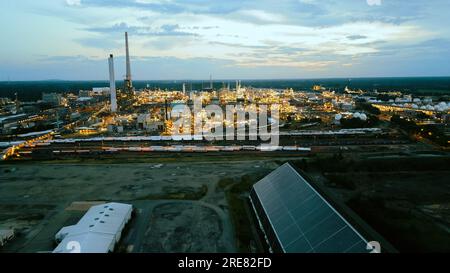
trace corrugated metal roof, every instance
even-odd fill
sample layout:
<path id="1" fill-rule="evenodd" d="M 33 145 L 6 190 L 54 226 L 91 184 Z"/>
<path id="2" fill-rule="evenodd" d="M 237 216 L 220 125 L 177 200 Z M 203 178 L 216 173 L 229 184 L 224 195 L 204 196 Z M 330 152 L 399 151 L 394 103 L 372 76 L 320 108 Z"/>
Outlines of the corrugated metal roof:
<path id="1" fill-rule="evenodd" d="M 319 193 L 287 162 L 265 177 L 254 185 L 253 190 L 259 200 L 252 200 L 253 203 L 257 202 L 261 205 L 278 242 L 283 252 L 302 253 L 322 253 L 371 252 L 366 249 L 368 241 Z"/>

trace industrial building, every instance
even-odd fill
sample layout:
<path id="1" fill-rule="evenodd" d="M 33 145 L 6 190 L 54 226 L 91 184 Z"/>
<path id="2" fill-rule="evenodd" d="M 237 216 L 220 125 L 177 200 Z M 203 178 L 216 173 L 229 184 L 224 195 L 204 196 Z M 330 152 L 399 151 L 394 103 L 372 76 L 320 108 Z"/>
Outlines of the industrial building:
<path id="1" fill-rule="evenodd" d="M 95 96 L 99 96 L 108 95 L 110 94 L 110 87 L 94 87 L 93 89 L 92 87 L 91 95 Z"/>
<path id="2" fill-rule="evenodd" d="M 42 101 L 46 103 L 48 103 L 52 105 L 57 106 L 61 104 L 62 100 L 62 95 L 58 93 L 43 93 L 42 96 Z"/>
<path id="3" fill-rule="evenodd" d="M 267 242 L 272 252 L 294 253 L 366 253 L 380 250 L 373 249 L 378 244 L 373 241 L 382 242 L 383 249 L 392 251 L 392 247 L 386 243 L 381 237 L 372 230 L 355 215 L 344 217 L 342 213 L 316 189 L 290 164 L 286 163 L 262 179 L 253 186 L 250 196 L 251 203 Z"/>
<path id="4" fill-rule="evenodd" d="M 164 122 L 158 120 L 152 119 L 150 114 L 139 114 L 137 118 L 137 129 L 141 130 L 145 130 L 149 132 L 155 132 L 163 130 L 164 124 Z"/>
<path id="5" fill-rule="evenodd" d="M 116 244 L 120 239 L 124 228 L 131 218 L 133 209 L 132 205 L 119 203 L 108 203 L 97 205 L 90 208 L 87 212 L 76 225 L 64 227 L 55 235 L 55 239 L 59 244 L 52 253 L 70 253 L 75 250 L 81 253 L 105 253 L 112 252 Z M 76 243 L 80 247 L 77 249 L 72 249 Z"/>

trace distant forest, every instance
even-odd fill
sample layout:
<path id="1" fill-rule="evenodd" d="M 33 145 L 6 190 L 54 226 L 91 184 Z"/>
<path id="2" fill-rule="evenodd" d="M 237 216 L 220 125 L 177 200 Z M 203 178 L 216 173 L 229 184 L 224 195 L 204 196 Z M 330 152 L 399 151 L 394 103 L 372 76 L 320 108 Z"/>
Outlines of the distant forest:
<path id="1" fill-rule="evenodd" d="M 450 95 L 450 77 L 418 77 L 416 78 L 379 78 L 331 79 L 310 79 L 288 80 L 241 80 L 242 86 L 251 86 L 257 88 L 268 88 L 281 89 L 292 88 L 296 91 L 310 90 L 313 85 L 321 85 L 341 93 L 347 85 L 350 89 L 360 89 L 370 91 L 374 90 L 383 91 L 399 91 L 419 95 Z M 109 86 L 109 81 L 63 81 L 54 80 L 50 81 L 46 81 L 0 82 L 0 97 L 7 97 L 14 98 L 16 91 L 20 101 L 34 101 L 41 98 L 43 92 L 72 92 L 77 94 L 79 90 L 88 90 L 94 87 L 104 87 Z M 200 81 L 200 80 L 179 80 L 175 81 L 134 81 L 133 84 L 138 89 L 146 87 L 153 89 L 157 88 L 171 90 L 181 90 L 182 83 L 185 82 L 187 90 L 200 90 L 204 87 L 209 87 L 209 80 Z M 214 80 L 214 87 L 217 89 L 230 84 L 231 88 L 235 87 L 235 80 Z M 124 83 L 118 81 L 116 85 L 119 89 Z"/>

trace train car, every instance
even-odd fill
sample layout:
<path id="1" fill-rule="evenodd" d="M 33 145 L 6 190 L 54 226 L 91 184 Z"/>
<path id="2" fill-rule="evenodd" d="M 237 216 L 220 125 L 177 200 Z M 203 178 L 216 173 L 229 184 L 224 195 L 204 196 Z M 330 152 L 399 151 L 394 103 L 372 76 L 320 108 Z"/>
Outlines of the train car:
<path id="1" fill-rule="evenodd" d="M 165 151 L 165 148 L 162 146 L 151 146 L 151 149 L 156 152 L 161 152 Z"/>
<path id="2" fill-rule="evenodd" d="M 44 146 L 48 146 L 52 144 L 49 142 L 40 142 L 35 144 L 37 145 L 35 146 L 43 147 Z"/>
<path id="3" fill-rule="evenodd" d="M 185 152 L 193 152 L 193 149 L 197 146 L 189 145 L 184 145 L 182 151 Z"/>
<path id="4" fill-rule="evenodd" d="M 243 150 L 243 146 L 242 146 L 233 145 L 229 147 L 232 147 L 233 151 L 239 151 Z"/>
<path id="5" fill-rule="evenodd" d="M 106 153 L 116 153 L 120 151 L 122 149 L 114 148 L 108 148 L 104 150 Z"/>
<path id="6" fill-rule="evenodd" d="M 192 140 L 192 136 L 190 135 L 173 135 L 172 138 L 172 140 L 177 141 L 190 141 Z"/>
<path id="7" fill-rule="evenodd" d="M 151 136 L 150 139 L 152 141 L 161 141 L 161 136 Z"/>
<path id="8" fill-rule="evenodd" d="M 282 150 L 285 151 L 297 151 L 297 146 L 283 146 Z"/>
<path id="9" fill-rule="evenodd" d="M 235 149 L 231 146 L 221 146 L 220 149 L 220 151 L 229 152 L 233 152 L 234 150 Z"/>
<path id="10" fill-rule="evenodd" d="M 169 146 L 168 149 L 168 151 L 173 152 L 180 152 L 184 149 L 183 148 L 178 146 L 179 147 L 175 146 Z"/>
<path id="11" fill-rule="evenodd" d="M 203 153 L 207 152 L 206 148 L 201 146 L 196 146 L 193 150 L 193 152 L 196 152 Z"/>
<path id="12" fill-rule="evenodd" d="M 242 146 L 242 150 L 247 151 L 254 151 L 256 150 L 256 146 L 247 145 L 243 145 L 245 146 Z"/>
<path id="13" fill-rule="evenodd" d="M 220 147 L 216 146 L 206 146 L 205 148 L 207 152 L 218 152 L 220 151 Z"/>
<path id="14" fill-rule="evenodd" d="M 263 152 L 277 151 L 282 150 L 282 147 L 280 146 L 263 145 L 262 145 L 257 147 L 257 150 L 259 150 Z"/>

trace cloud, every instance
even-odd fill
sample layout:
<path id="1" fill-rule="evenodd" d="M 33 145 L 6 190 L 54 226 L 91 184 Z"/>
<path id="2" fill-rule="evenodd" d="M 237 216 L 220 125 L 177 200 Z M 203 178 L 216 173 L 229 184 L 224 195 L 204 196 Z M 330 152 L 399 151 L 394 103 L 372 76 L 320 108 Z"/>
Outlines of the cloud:
<path id="1" fill-rule="evenodd" d="M 193 1 L 191 0 L 121 0 L 83 0 L 90 6 L 102 7 L 125 8 L 135 8 L 142 11 L 144 10 L 168 14 L 192 13 L 193 14 L 228 14 L 236 11 L 242 8 L 248 0 L 234 0 L 220 1 L 198 0 Z"/>
<path id="2" fill-rule="evenodd" d="M 144 36 L 196 36 L 197 34 L 190 32 L 181 31 L 178 24 L 165 24 L 158 27 L 136 26 L 129 26 L 126 22 L 122 22 L 106 27 L 95 27 L 87 28 L 85 29 L 91 32 L 102 33 L 119 33 L 128 32 L 132 34 Z"/>
<path id="3" fill-rule="evenodd" d="M 264 62 L 252 62 L 254 61 L 246 62 L 238 62 L 236 65 L 246 67 L 274 67 L 295 68 L 302 68 L 314 71 L 315 70 L 322 70 L 328 67 L 337 63 L 337 61 L 302 61 L 282 60 L 271 60 Z"/>
<path id="4" fill-rule="evenodd" d="M 144 44 L 145 48 L 150 49 L 156 49 L 157 52 L 165 52 L 169 51 L 169 53 L 164 54 L 170 54 L 170 51 L 175 51 L 178 49 L 182 49 L 189 46 L 195 46 L 195 36 L 186 35 L 184 36 L 169 36 L 153 36 L 149 41 Z"/>
<path id="5" fill-rule="evenodd" d="M 101 49 L 110 51 L 112 49 L 122 48 L 123 46 L 123 41 L 118 41 L 109 36 L 104 36 L 106 37 L 94 37 L 78 38 L 73 40 L 78 43 L 84 47 Z"/>
<path id="6" fill-rule="evenodd" d="M 356 34 L 354 35 L 350 35 L 346 37 L 347 39 L 352 40 L 357 40 L 369 38 L 368 37 L 364 35 L 360 35 Z"/>
<path id="7" fill-rule="evenodd" d="M 69 6 L 81 6 L 81 0 L 66 0 L 66 4 Z"/>
<path id="8" fill-rule="evenodd" d="M 363 68 L 368 60 L 380 58 L 408 56 L 405 62 L 413 63 L 420 58 L 427 58 L 436 52 L 441 53 L 443 59 L 448 56 L 450 47 L 446 39 L 450 37 L 447 0 L 424 1 L 420 0 L 398 1 L 363 0 L 347 1 L 325 0 L 229 0 L 225 1 L 197 0 L 61 0 L 59 5 L 52 0 L 30 1 L 18 1 L 14 9 L 22 14 L 20 18 L 11 12 L 4 16 L 3 23 L 13 22 L 13 31 L 20 33 L 41 31 L 41 35 L 23 35 L 7 40 L 0 53 L 0 62 L 21 63 L 25 67 L 25 60 L 30 60 L 30 54 L 47 54 L 99 56 L 107 56 L 110 52 L 117 56 L 124 53 L 123 32 L 129 31 L 132 55 L 171 58 L 172 69 L 182 63 L 182 68 L 192 69 L 193 59 L 202 58 L 225 60 L 227 65 L 236 67 L 235 75 L 241 73 L 268 75 L 272 73 L 283 73 L 291 75 L 289 69 L 295 70 L 327 71 L 331 74 L 351 64 L 353 69 Z M 0 30 L 4 37 L 15 35 L 8 27 Z M 62 63 L 64 58 L 57 57 L 45 61 L 55 63 Z M 47 43 L 53 37 L 58 37 L 59 43 Z M 450 71 L 449 64 L 438 69 Z M 232 75 L 230 70 L 222 70 L 227 75 Z M 206 67 L 202 61 L 201 69 L 212 69 Z"/>
<path id="9" fill-rule="evenodd" d="M 206 26 L 202 27 L 202 29 L 216 29 L 220 27 L 217 26 Z"/>
<path id="10" fill-rule="evenodd" d="M 233 48 L 241 48 L 260 49 L 266 49 L 270 48 L 269 46 L 259 45 L 249 45 L 241 43 L 233 43 L 216 41 L 212 41 L 208 43 L 212 45 L 214 45 L 225 46 Z"/>
<path id="11" fill-rule="evenodd" d="M 379 6 L 383 3 L 382 2 L 381 0 L 366 0 L 368 5 L 371 6 L 376 6 L 374 5 Z"/>
<path id="12" fill-rule="evenodd" d="M 276 23 L 282 22 L 284 19 L 283 15 L 271 13 L 263 10 L 244 10 L 239 13 L 241 14 L 248 19 L 248 17 L 254 18 L 253 19 L 261 22 Z"/>
<path id="13" fill-rule="evenodd" d="M 57 56 L 41 55 L 43 56 L 38 56 L 38 60 L 41 62 L 54 63 L 66 63 L 81 62 L 90 61 L 94 59 L 95 58 L 88 57 L 83 55 L 67 56 Z"/>

